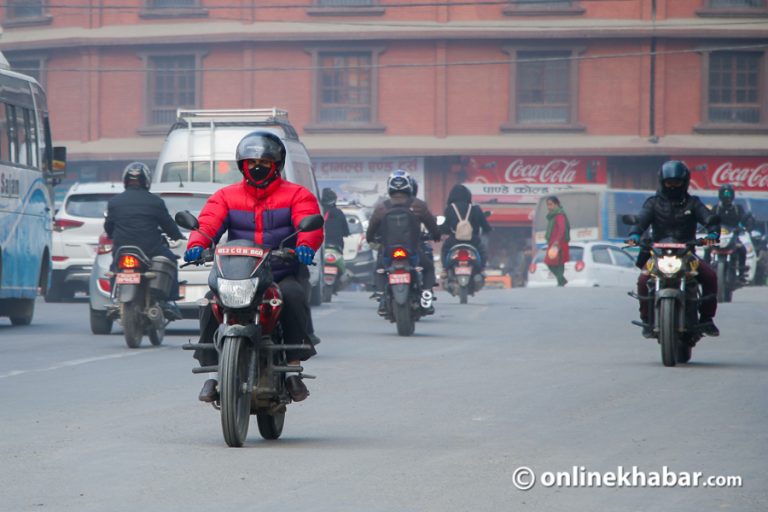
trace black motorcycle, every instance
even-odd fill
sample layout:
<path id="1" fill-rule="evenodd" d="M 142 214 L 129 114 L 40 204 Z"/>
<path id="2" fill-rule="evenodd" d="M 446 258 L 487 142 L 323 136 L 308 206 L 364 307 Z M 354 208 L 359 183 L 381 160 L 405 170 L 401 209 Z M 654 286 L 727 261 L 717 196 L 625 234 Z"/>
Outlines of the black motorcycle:
<path id="1" fill-rule="evenodd" d="M 303 373 L 303 366 L 287 364 L 285 350 L 305 348 L 300 345 L 287 345 L 283 343 L 283 335 L 279 320 L 283 303 L 280 289 L 273 281 L 271 261 L 275 259 L 290 261 L 296 259 L 295 250 L 282 248 L 284 242 L 300 232 L 317 230 L 323 226 L 323 217 L 318 214 L 305 218 L 299 223 L 298 231 L 281 242 L 279 249 L 270 249 L 249 240 L 237 240 L 218 245 L 204 251 L 200 260 L 188 264 L 201 264 L 207 261 L 214 261 L 208 282 L 213 294 L 211 301 L 212 311 L 220 325 L 215 335 L 213 344 L 185 344 L 182 348 L 186 350 L 217 350 L 219 357 L 219 365 L 194 368 L 192 373 L 205 373 L 218 372 L 220 395 L 219 404 L 224 439 L 229 447 L 241 447 L 247 436 L 251 414 L 256 416 L 260 434 L 265 439 L 278 439 L 282 432 L 286 409 L 291 400 L 286 384 L 286 374 L 295 373 L 302 378 L 315 378 Z M 175 218 L 178 225 L 191 230 L 199 230 L 198 220 L 188 212 L 178 212 Z"/>
<path id="2" fill-rule="evenodd" d="M 125 341 L 129 348 L 138 348 L 146 332 L 152 345 L 158 346 L 162 343 L 167 325 L 170 321 L 163 309 L 163 305 L 170 295 L 177 268 L 177 262 L 163 256 L 156 256 L 150 259 L 138 246 L 122 246 L 115 255 L 116 271 L 113 275 L 115 282 L 112 293 L 112 305 L 107 308 L 107 317 L 111 319 L 119 318 L 123 328 Z"/>
<path id="3" fill-rule="evenodd" d="M 411 336 L 415 329 L 415 323 L 422 315 L 423 311 L 421 302 L 422 296 L 422 268 L 417 265 L 418 257 L 417 253 L 403 245 L 385 247 L 384 268 L 376 271 L 386 273 L 386 286 L 382 299 L 385 303 L 385 318 L 392 322 L 396 323 L 398 335 L 403 336 Z"/>
<path id="4" fill-rule="evenodd" d="M 741 228 L 735 228 L 731 230 L 723 228 L 721 232 L 721 241 L 724 245 L 712 247 L 709 252 L 709 256 L 717 274 L 718 286 L 717 301 L 720 303 L 732 301 L 734 291 L 742 286 L 742 284 L 738 276 L 738 255 L 737 251 L 741 244 L 740 238 L 743 232 Z"/>

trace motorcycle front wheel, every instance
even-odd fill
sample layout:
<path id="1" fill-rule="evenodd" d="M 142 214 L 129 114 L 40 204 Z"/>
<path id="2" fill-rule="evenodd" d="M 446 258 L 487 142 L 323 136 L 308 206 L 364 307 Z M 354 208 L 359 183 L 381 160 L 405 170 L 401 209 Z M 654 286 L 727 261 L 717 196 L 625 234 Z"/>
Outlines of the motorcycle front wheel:
<path id="1" fill-rule="evenodd" d="M 676 301 L 672 299 L 666 299 L 661 301 L 658 318 L 659 322 L 659 340 L 662 358 L 662 362 L 665 367 L 672 367 L 676 365 L 677 340 L 676 321 Z"/>
<path id="2" fill-rule="evenodd" d="M 122 305 L 121 318 L 125 341 L 129 348 L 138 348 L 142 340 L 144 329 L 144 324 L 139 305 L 135 302 L 127 302 Z"/>
<path id="3" fill-rule="evenodd" d="M 244 443 L 247 436 L 250 418 L 250 395 L 247 391 L 249 354 L 251 349 L 244 337 L 224 337 L 220 363 L 220 400 L 222 429 L 225 442 L 229 447 L 241 447 Z"/>

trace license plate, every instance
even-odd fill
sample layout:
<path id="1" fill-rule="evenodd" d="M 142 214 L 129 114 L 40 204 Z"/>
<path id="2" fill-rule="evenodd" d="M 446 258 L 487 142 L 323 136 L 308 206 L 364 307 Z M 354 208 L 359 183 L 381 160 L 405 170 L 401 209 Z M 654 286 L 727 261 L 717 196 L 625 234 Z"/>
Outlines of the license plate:
<path id="1" fill-rule="evenodd" d="M 411 277 L 410 273 L 393 273 L 389 275 L 389 284 L 409 284 L 411 281 Z"/>
<path id="2" fill-rule="evenodd" d="M 139 284 L 141 280 L 141 274 L 137 273 L 119 273 L 116 277 L 116 284 Z"/>
<path id="3" fill-rule="evenodd" d="M 325 274 L 336 275 L 338 272 L 338 268 L 333 266 L 325 266 L 324 268 L 324 272 Z"/>
<path id="4" fill-rule="evenodd" d="M 455 274 L 458 275 L 471 275 L 472 273 L 472 268 L 468 266 L 464 267 L 465 266 L 459 266 L 454 269 Z"/>

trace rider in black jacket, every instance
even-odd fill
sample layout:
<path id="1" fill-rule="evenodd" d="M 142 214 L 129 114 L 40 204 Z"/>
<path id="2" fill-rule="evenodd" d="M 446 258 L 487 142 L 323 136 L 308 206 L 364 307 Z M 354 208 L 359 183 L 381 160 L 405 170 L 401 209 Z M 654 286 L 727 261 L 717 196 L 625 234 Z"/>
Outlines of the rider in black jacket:
<path id="1" fill-rule="evenodd" d="M 174 241 L 184 238 L 178 227 L 171 217 L 163 200 L 149 192 L 151 176 L 148 166 L 140 162 L 133 162 L 126 167 L 123 173 L 125 191 L 109 200 L 107 208 L 107 214 L 104 226 L 107 236 L 113 240 L 113 255 L 123 246 L 137 246 L 150 258 L 157 256 L 163 256 L 175 262 L 178 258 L 170 249 L 162 236 L 163 231 Z M 169 301 L 179 299 L 178 276 L 176 274 Z M 175 305 L 169 305 L 171 311 L 178 314 Z"/>
<path id="2" fill-rule="evenodd" d="M 320 202 L 324 213 L 325 221 L 324 227 L 325 231 L 325 242 L 326 246 L 334 247 L 340 251 L 343 251 L 344 245 L 344 238 L 350 235 L 349 228 L 345 215 L 336 205 L 337 195 L 331 188 L 324 188 L 321 193 Z"/>
<path id="3" fill-rule="evenodd" d="M 698 197 L 689 195 L 687 191 L 690 179 L 690 171 L 682 161 L 669 161 L 664 163 L 659 173 L 660 188 L 655 195 L 646 200 L 638 217 L 638 223 L 630 232 L 629 245 L 635 245 L 640 241 L 640 237 L 650 226 L 652 230 L 652 241 L 657 242 L 670 238 L 678 242 L 686 242 L 695 239 L 698 224 L 704 225 L 708 233 L 706 240 L 708 244 L 715 244 L 719 238 L 720 224 Z M 711 299 L 703 301 L 699 304 L 700 326 L 703 333 L 709 336 L 719 336 L 719 331 L 713 321 L 716 311 L 717 277 L 713 269 L 701 260 L 697 277 L 702 286 L 703 294 Z M 640 300 L 641 321 L 645 324 L 643 335 L 651 338 L 652 332 L 648 322 L 648 300 Z M 649 274 L 643 271 L 638 280 L 638 296 L 647 297 Z M 638 266 L 642 269 L 649 256 L 648 252 L 641 252 L 638 258 Z"/>
<path id="4" fill-rule="evenodd" d="M 738 228 L 750 232 L 754 225 L 754 219 L 751 213 L 747 212 L 739 205 L 734 202 L 735 198 L 735 192 L 734 187 L 730 184 L 725 184 L 720 187 L 718 194 L 719 202 L 713 211 L 720 217 L 722 225 L 732 230 Z M 739 278 L 745 282 L 748 269 L 746 263 L 747 251 L 745 246 L 741 243 L 737 243 L 736 250 L 738 256 L 739 268 Z"/>

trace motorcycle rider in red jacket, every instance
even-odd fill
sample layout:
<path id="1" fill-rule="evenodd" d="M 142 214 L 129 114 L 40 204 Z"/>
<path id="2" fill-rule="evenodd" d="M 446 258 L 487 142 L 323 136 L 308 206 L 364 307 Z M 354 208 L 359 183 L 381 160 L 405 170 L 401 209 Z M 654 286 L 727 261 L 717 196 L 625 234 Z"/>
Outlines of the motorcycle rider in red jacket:
<path id="1" fill-rule="evenodd" d="M 278 136 L 266 131 L 255 131 L 245 136 L 238 145 L 236 151 L 237 166 L 244 178 L 241 182 L 224 187 L 211 196 L 199 215 L 199 232 L 191 233 L 184 257 L 185 261 L 198 261 L 210 241 L 205 235 L 216 241 L 227 231 L 229 240 L 247 239 L 269 248 L 277 248 L 281 242 L 295 232 L 302 218 L 321 213 L 317 200 L 308 189 L 282 179 L 281 174 L 286 158 L 286 148 Z M 296 365 L 316 354 L 308 328 L 310 313 L 306 288 L 309 276 L 306 266 L 312 263 L 315 253 L 323 243 L 323 229 L 303 232 L 283 244 L 287 248 L 295 248 L 298 262 L 276 262 L 272 265 L 273 275 L 282 293 L 284 304 L 280 319 L 286 344 L 305 345 L 305 349 L 291 351 L 287 354 L 290 364 Z M 218 324 L 209 305 L 201 311 L 201 330 L 200 343 L 211 343 Z M 294 401 L 304 400 L 310 394 L 300 377 L 295 375 L 287 377 L 287 387 Z M 217 381 L 209 378 L 198 396 L 201 401 L 212 402 L 218 399 Z M 217 365 L 218 354 L 211 350 L 197 350 L 194 357 L 199 360 L 202 366 Z"/>

